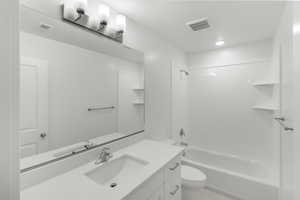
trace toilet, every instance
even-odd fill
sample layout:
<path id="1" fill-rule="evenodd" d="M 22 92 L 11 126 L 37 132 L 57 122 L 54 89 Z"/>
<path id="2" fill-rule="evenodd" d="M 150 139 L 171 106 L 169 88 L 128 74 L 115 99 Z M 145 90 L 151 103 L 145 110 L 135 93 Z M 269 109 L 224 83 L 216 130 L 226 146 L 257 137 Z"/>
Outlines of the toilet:
<path id="1" fill-rule="evenodd" d="M 183 164 L 181 169 L 182 185 L 182 199 L 187 200 L 199 200 L 203 194 L 203 190 L 206 184 L 207 176 L 200 170 L 191 166 L 190 166 Z"/>

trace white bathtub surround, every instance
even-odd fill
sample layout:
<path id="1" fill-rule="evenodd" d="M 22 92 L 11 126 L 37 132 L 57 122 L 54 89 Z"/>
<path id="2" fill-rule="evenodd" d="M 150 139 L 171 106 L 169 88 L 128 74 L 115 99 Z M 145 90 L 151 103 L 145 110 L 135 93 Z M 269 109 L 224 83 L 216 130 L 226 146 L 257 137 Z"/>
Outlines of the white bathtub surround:
<path id="1" fill-rule="evenodd" d="M 114 188 L 97 183 L 89 178 L 87 175 L 101 165 L 95 165 L 95 161 L 93 161 L 80 167 L 35 186 L 22 191 L 21 194 L 21 200 L 38 200 L 42 199 L 45 200 L 49 199 L 64 200 L 69 199 L 76 200 L 95 199 L 104 198 L 102 199 L 117 200 L 126 199 L 129 194 L 131 198 L 134 190 L 138 193 L 137 188 L 155 174 L 159 172 L 163 167 L 169 165 L 169 162 L 179 156 L 183 149 L 178 147 L 148 140 L 145 140 L 123 149 L 113 154 L 113 159 L 103 165 L 104 168 L 106 164 L 110 164 L 114 161 L 118 163 L 118 159 L 122 159 L 127 158 L 128 163 L 134 164 L 136 171 L 128 177 L 120 177 L 120 185 L 118 185 Z M 128 164 L 127 168 L 130 172 L 130 166 Z M 167 187 L 168 182 L 164 184 Z"/>
<path id="2" fill-rule="evenodd" d="M 223 154 L 202 150 L 196 147 L 190 147 L 185 150 L 186 156 L 183 161 L 183 164 L 198 168 L 208 176 L 207 187 L 233 197 L 249 200 L 273 200 L 278 198 L 278 187 L 275 183 L 272 176 L 267 176 L 268 170 L 258 162 L 249 160 L 242 159 L 237 156 Z"/>
<path id="3" fill-rule="evenodd" d="M 252 109 L 257 105 L 278 105 L 278 95 L 272 86 L 254 86 L 253 82 L 264 80 L 269 80 L 278 81 L 277 71 L 274 66 L 272 59 L 272 40 L 265 40 L 228 48 L 223 48 L 218 50 L 189 54 L 190 75 L 188 79 L 189 101 L 189 124 L 188 141 L 190 144 L 203 149 L 234 156 L 238 156 L 239 160 L 254 161 L 262 165 L 269 174 L 267 176 L 272 177 L 269 182 L 274 185 L 278 185 L 279 181 L 279 158 L 278 154 L 279 150 L 279 136 L 277 124 L 273 119 L 273 112 L 269 111 Z M 239 162 L 231 165 L 240 165 Z"/>

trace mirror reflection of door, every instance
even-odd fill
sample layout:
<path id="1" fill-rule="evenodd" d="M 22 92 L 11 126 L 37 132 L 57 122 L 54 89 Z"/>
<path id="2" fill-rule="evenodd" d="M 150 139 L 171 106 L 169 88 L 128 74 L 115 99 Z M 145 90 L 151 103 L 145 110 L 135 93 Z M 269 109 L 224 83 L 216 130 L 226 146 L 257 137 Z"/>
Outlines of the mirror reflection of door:
<path id="1" fill-rule="evenodd" d="M 19 130 L 20 138 L 20 158 L 31 156 L 47 151 L 48 147 L 48 136 L 47 138 L 48 130 L 48 75 L 47 62 L 36 59 L 26 58 L 21 58 L 20 67 L 20 125 Z"/>

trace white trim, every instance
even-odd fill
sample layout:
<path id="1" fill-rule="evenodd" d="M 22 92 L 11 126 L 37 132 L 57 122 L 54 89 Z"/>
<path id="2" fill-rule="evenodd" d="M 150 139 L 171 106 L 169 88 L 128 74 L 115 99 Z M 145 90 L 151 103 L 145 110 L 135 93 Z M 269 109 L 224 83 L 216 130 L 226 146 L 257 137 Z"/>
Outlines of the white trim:
<path id="1" fill-rule="evenodd" d="M 270 58 L 266 58 L 264 59 L 257 59 L 246 61 L 233 63 L 229 64 L 219 65 L 201 66 L 194 67 L 190 67 L 191 72 L 192 71 L 197 70 L 202 70 L 214 68 L 219 68 L 228 67 L 237 66 L 245 64 L 252 64 L 259 63 L 270 62 L 271 60 Z"/>
<path id="2" fill-rule="evenodd" d="M 0 74 L 0 90 L 1 94 L 0 103 L 0 159 L 0 173 L 1 177 L 0 182 L 0 199 L 11 200 L 19 200 L 19 175 L 18 136 L 17 132 L 18 122 L 18 95 L 19 79 L 18 75 L 19 55 L 19 29 L 18 25 L 19 17 L 19 0 L 11 0 L 9 1 L 5 1 L 0 16 L 3 19 L 0 23 L 1 28 L 0 37 L 0 41 L 1 45 L 0 50 L 1 67 Z"/>

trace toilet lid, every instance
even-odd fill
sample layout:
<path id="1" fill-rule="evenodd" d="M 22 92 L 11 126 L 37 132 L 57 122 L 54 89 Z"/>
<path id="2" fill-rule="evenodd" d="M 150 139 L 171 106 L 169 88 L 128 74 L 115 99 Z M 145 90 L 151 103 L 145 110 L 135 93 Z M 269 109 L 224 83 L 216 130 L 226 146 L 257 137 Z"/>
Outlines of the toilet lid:
<path id="1" fill-rule="evenodd" d="M 181 175 L 183 179 L 187 180 L 196 181 L 205 181 L 207 178 L 207 176 L 200 170 L 189 166 L 183 165 L 182 166 L 181 171 Z"/>

